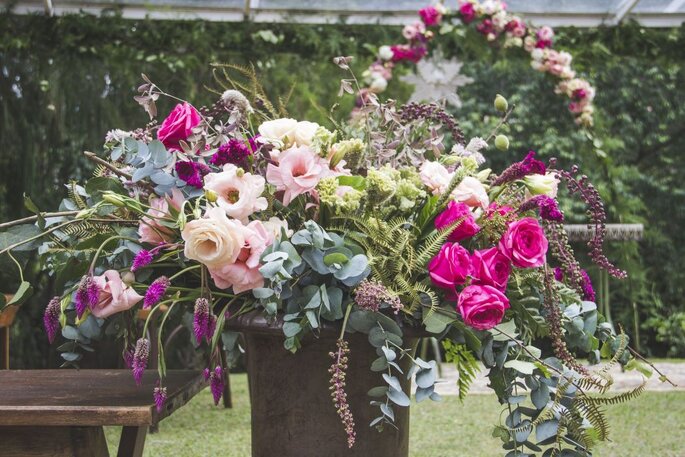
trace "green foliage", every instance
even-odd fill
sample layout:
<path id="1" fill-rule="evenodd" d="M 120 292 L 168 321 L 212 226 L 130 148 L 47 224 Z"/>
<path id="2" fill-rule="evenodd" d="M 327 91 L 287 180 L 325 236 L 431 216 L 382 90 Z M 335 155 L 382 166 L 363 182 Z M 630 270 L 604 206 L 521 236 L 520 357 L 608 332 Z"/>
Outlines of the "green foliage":
<path id="1" fill-rule="evenodd" d="M 454 363 L 458 373 L 458 379 L 459 399 L 463 402 L 467 395 L 471 384 L 474 380 L 480 368 L 478 361 L 473 355 L 466 345 L 460 344 L 454 344 L 449 338 L 442 341 L 445 352 L 445 359 L 447 362 Z"/>

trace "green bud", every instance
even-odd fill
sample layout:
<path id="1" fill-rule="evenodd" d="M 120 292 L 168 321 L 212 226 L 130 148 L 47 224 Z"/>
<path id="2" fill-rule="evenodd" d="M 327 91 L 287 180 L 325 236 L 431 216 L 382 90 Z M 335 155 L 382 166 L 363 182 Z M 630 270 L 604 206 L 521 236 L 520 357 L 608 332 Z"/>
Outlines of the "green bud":
<path id="1" fill-rule="evenodd" d="M 206 189 L 205 192 L 205 197 L 207 201 L 212 203 L 216 202 L 218 198 L 218 194 L 214 191 L 209 189 Z"/>
<path id="2" fill-rule="evenodd" d="M 245 172 L 245 170 L 241 168 L 237 168 L 236 172 L 236 176 L 239 177 L 240 177 L 244 176 Z"/>
<path id="3" fill-rule="evenodd" d="M 503 96 L 499 94 L 497 94 L 497 95 L 494 102 L 494 106 L 496 110 L 503 113 L 507 111 L 508 109 L 508 103 L 507 99 Z"/>
<path id="4" fill-rule="evenodd" d="M 136 278 L 134 273 L 130 271 L 128 271 L 122 275 L 122 280 L 126 285 L 130 286 L 135 282 Z"/>
<path id="5" fill-rule="evenodd" d="M 108 192 L 103 194 L 103 200 L 106 202 L 111 204 L 115 206 L 121 207 L 125 206 L 125 203 L 123 199 L 118 195 L 114 193 Z"/>
<path id="6" fill-rule="evenodd" d="M 508 150 L 509 146 L 509 140 L 507 136 L 505 135 L 497 135 L 495 139 L 495 144 L 496 148 L 502 151 L 504 151 Z"/>

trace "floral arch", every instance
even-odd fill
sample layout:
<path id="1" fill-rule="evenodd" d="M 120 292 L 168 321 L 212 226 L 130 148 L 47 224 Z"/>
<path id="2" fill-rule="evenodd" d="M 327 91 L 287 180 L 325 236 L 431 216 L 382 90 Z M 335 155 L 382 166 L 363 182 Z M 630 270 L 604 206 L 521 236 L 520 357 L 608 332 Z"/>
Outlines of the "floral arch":
<path id="1" fill-rule="evenodd" d="M 537 28 L 525 22 L 521 17 L 508 13 L 506 5 L 502 0 L 458 0 L 458 6 L 454 11 L 442 3 L 424 8 L 419 11 L 420 20 L 405 26 L 403 32 L 406 43 L 380 46 L 376 58 L 364 74 L 366 87 L 360 92 L 360 97 L 373 93 L 383 93 L 392 77 L 395 66 L 405 63 L 419 63 L 427 56 L 430 43 L 442 36 L 453 32 L 459 27 L 472 26 L 489 42 L 508 48 L 522 48 L 530 55 L 532 69 L 551 75 L 557 82 L 555 92 L 569 100 L 568 109 L 573 115 L 577 124 L 584 127 L 592 126 L 593 120 L 595 90 L 588 81 L 577 76 L 571 65 L 572 54 L 554 49 L 554 30 L 548 26 Z"/>

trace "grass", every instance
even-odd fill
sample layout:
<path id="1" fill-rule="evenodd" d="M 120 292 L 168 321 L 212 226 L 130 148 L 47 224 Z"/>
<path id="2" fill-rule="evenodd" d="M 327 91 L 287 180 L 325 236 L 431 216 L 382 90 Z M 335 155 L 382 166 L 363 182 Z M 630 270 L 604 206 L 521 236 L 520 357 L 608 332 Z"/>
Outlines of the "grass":
<path id="1" fill-rule="evenodd" d="M 145 456 L 176 457 L 218 455 L 229 457 L 250 457 L 250 416 L 245 375 L 231 375 L 234 408 L 229 410 L 214 407 L 207 389 L 194 398 L 190 403 L 160 424 L 160 431 L 147 437 Z M 503 456 L 498 439 L 491 438 L 492 426 L 499 422 L 499 404 L 493 395 L 470 395 L 462 405 L 456 397 L 449 397 L 440 403 L 426 402 L 412 406 L 410 449 L 410 457 L 480 457 Z M 664 393 L 648 392 L 630 404 L 616 406 L 609 409 L 610 422 L 613 426 L 610 441 L 597 447 L 596 457 L 635 457 L 642 456 L 685 457 L 685 392 Z M 120 431 L 117 427 L 105 430 L 111 455 L 115 455 Z"/>

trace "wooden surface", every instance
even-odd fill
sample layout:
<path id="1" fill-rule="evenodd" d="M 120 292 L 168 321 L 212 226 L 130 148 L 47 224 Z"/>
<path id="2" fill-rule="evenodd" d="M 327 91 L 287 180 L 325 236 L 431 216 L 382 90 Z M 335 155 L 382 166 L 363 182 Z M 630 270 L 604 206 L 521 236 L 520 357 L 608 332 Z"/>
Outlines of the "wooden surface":
<path id="1" fill-rule="evenodd" d="M 141 386 L 136 385 L 129 370 L 61 370 L 0 370 L 0 384 L 2 391 L 0 398 L 0 427 L 29 425 L 38 426 L 100 426 L 104 425 L 143 426 L 153 425 L 186 403 L 206 385 L 201 373 L 193 371 L 169 370 L 165 379 L 168 395 L 167 406 L 158 414 L 154 406 L 152 392 L 158 378 L 156 371 L 149 370 L 145 372 Z"/>
<path id="2" fill-rule="evenodd" d="M 0 427 L 0 454 L 4 457 L 32 457 L 36 456 L 67 457 L 108 457 L 108 451 L 105 436 L 102 427 L 43 427 L 37 428 L 31 427 L 20 426 L 16 427 Z"/>

